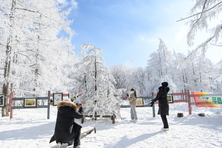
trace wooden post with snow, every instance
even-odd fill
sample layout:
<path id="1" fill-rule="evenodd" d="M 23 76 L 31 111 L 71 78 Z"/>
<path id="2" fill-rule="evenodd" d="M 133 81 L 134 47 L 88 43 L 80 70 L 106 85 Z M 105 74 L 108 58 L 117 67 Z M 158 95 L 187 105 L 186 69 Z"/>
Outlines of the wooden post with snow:
<path id="1" fill-rule="evenodd" d="M 188 103 L 188 111 L 190 116 L 192 114 L 191 101 L 189 91 L 188 89 L 185 93 L 172 93 L 172 96 L 186 96 L 186 99 L 184 100 L 174 100 L 173 102 L 177 103 L 182 102 L 184 102 Z"/>
<path id="2" fill-rule="evenodd" d="M 11 92 L 10 95 L 6 96 L 6 97 L 10 98 L 9 102 L 10 110 L 10 120 L 13 116 L 13 109 L 12 108 L 13 102 L 12 98 L 14 97 L 14 92 Z"/>
<path id="3" fill-rule="evenodd" d="M 155 117 L 155 105 L 153 105 L 152 108 L 153 113 L 153 117 Z M 152 91 L 152 101 L 154 98 L 154 93 Z"/>
<path id="4" fill-rule="evenodd" d="M 189 90 L 187 90 L 187 95 L 188 103 L 188 107 L 189 115 L 193 114 L 192 113 L 191 102 Z"/>

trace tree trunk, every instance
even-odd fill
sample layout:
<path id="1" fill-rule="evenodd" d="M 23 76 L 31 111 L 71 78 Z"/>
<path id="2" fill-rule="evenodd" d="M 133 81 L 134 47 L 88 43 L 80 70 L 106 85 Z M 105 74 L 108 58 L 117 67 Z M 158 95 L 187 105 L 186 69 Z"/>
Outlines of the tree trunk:
<path id="1" fill-rule="evenodd" d="M 2 92 L 4 96 L 8 95 L 9 88 L 10 84 L 8 80 L 8 79 L 10 76 L 12 57 L 12 49 L 11 45 L 13 36 L 14 17 L 15 6 L 16 4 L 16 0 L 12 0 L 12 4 L 11 8 L 10 17 L 11 26 L 10 27 L 9 36 L 7 40 L 6 51 L 6 55 L 4 71 L 4 79 L 6 80 L 4 84 L 3 83 L 3 87 Z M 9 116 L 8 109 L 9 111 L 9 107 L 8 106 L 4 106 L 2 109 L 2 116 Z M 8 102 L 6 97 L 6 103 Z M 12 84 L 11 85 L 12 87 Z"/>
<path id="2" fill-rule="evenodd" d="M 3 85 L 3 87 L 2 92 L 4 96 L 8 95 L 9 86 L 9 82 L 8 82 L 7 78 L 9 78 L 11 63 L 10 57 L 11 53 L 11 47 L 9 45 L 10 41 L 10 37 L 8 38 L 6 53 L 6 57 L 4 71 L 4 78 L 6 81 Z M 9 116 L 8 109 L 9 111 L 8 107 L 9 108 L 8 106 L 4 106 L 3 108 L 2 106 L 2 117 L 7 116 Z M 7 103 L 7 97 L 5 100 L 5 103 Z"/>
<path id="3" fill-rule="evenodd" d="M 96 55 L 95 58 L 95 93 L 97 90 L 97 81 L 96 83 L 97 79 L 97 64 L 96 66 L 97 62 L 96 64 L 97 60 L 96 62 Z"/>

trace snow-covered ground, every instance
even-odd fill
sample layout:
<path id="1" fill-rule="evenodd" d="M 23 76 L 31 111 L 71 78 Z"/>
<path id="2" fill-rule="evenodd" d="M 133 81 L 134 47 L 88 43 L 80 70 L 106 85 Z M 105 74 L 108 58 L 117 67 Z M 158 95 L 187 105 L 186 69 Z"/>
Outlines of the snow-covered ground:
<path id="1" fill-rule="evenodd" d="M 81 148 L 149 148 L 147 147 L 160 148 L 217 148 L 222 147 L 222 109 L 202 108 L 194 108 L 192 114 L 193 115 L 188 115 L 187 107 L 186 103 L 170 104 L 170 116 L 168 116 L 168 121 L 170 126 L 170 130 L 166 132 L 162 131 L 162 123 L 160 118 L 157 114 L 155 118 L 152 117 L 152 108 L 146 107 L 140 107 L 136 108 L 139 119 L 137 123 L 130 122 L 130 108 L 121 108 L 121 113 L 122 119 L 117 119 L 115 124 L 112 124 L 110 119 L 105 119 L 91 120 L 88 118 L 84 124 L 80 123 L 80 120 L 75 120 L 79 123 L 83 126 L 82 132 L 92 127 L 96 127 L 96 133 L 92 133 L 81 140 Z M 56 106 L 51 106 L 50 119 L 47 119 L 47 109 L 18 109 L 14 110 L 14 115 L 12 119 L 8 117 L 0 117 L 0 148 L 56 148 L 56 143 L 54 142 L 49 144 L 49 140 L 53 134 L 54 130 L 57 109 Z M 176 113 L 183 113 L 184 117 L 178 118 Z M 198 113 L 205 113 L 205 117 L 198 116 Z M 69 147 L 65 143 L 62 147 Z M 156 112 L 158 108 L 156 104 Z"/>

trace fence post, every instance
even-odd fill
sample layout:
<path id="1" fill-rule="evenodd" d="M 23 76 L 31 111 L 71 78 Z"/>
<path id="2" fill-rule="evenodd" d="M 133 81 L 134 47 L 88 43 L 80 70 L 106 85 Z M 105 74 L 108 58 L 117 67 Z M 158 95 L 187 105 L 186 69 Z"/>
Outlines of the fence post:
<path id="1" fill-rule="evenodd" d="M 153 117 L 155 117 L 155 105 L 154 103 L 152 107 L 153 113 Z M 152 91 L 152 101 L 154 98 L 154 93 Z"/>
<path id="2" fill-rule="evenodd" d="M 191 103 L 190 94 L 189 90 L 187 90 L 188 103 L 188 107 L 189 115 L 193 114 L 192 113 Z"/>
<path id="3" fill-rule="evenodd" d="M 9 100 L 10 114 L 10 119 L 14 118 L 13 117 L 13 112 L 12 105 L 13 107 L 13 102 L 12 98 L 14 97 L 14 92 L 11 92 L 9 96 L 10 100 Z"/>
<path id="4" fill-rule="evenodd" d="M 47 115 L 47 119 L 50 119 L 50 91 L 48 91 L 48 106 Z"/>

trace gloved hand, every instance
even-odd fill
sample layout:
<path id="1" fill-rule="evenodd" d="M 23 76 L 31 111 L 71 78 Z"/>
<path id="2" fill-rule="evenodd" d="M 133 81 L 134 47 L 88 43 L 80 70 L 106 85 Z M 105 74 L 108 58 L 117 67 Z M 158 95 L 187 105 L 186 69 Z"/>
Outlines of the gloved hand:
<path id="1" fill-rule="evenodd" d="M 154 101 L 152 100 L 149 104 L 150 108 L 151 107 L 154 105 Z"/>

